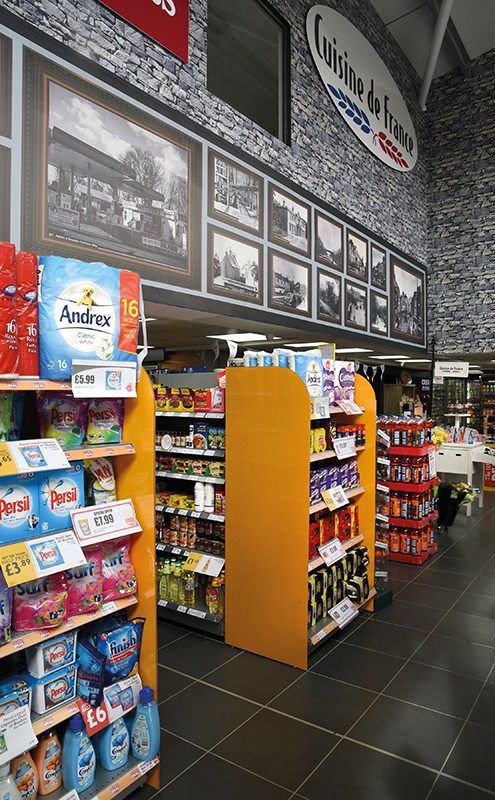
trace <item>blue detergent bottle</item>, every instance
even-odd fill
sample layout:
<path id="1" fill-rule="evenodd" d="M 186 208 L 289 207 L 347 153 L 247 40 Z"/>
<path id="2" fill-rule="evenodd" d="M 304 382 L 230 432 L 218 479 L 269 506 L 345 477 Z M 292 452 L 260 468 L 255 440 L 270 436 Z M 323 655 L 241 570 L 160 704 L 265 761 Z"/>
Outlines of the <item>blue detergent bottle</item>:
<path id="1" fill-rule="evenodd" d="M 117 769 L 126 764 L 128 760 L 130 747 L 130 735 L 125 720 L 120 718 L 105 728 L 101 733 L 97 734 L 95 745 L 98 759 L 99 762 L 104 769 L 110 771 Z"/>
<path id="2" fill-rule="evenodd" d="M 131 731 L 131 741 L 132 755 L 139 760 L 149 760 L 153 758 L 158 754 L 160 746 L 160 725 L 158 708 L 156 703 L 153 698 L 153 690 L 148 686 L 144 686 L 140 691 L 139 696 L 139 700 Z"/>
<path id="3" fill-rule="evenodd" d="M 96 762 L 95 751 L 91 740 L 87 734 L 82 716 L 78 713 L 70 719 L 69 724 L 64 735 L 62 759 L 62 774 L 64 787 L 68 791 L 74 789 L 79 793 L 90 787 L 94 781 Z"/>

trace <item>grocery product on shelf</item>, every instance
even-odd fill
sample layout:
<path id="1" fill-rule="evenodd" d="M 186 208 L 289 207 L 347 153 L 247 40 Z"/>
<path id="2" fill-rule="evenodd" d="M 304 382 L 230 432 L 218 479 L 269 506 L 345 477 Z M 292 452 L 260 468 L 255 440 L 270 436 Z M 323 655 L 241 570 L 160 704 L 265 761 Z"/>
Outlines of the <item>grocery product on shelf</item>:
<path id="1" fill-rule="evenodd" d="M 87 506 L 108 504 L 117 500 L 116 483 L 114 470 L 111 459 L 103 457 L 84 460 L 85 480 L 85 502 Z"/>
<path id="2" fill-rule="evenodd" d="M 223 555 L 225 547 L 225 527 L 224 523 L 208 520 L 198 519 L 170 514 L 166 510 L 157 512 L 156 517 L 157 542 L 172 546 L 197 550 L 215 555 Z"/>
<path id="3" fill-rule="evenodd" d="M 345 557 L 328 567 L 324 565 L 308 576 L 308 629 L 314 628 L 323 619 L 328 616 L 333 608 L 346 597 L 359 603 L 363 602 L 368 598 L 370 589 L 367 573 L 369 558 L 367 546 L 350 548 Z"/>
<path id="4" fill-rule="evenodd" d="M 131 555 L 131 538 L 127 536 L 101 543 L 103 587 L 103 601 L 107 602 L 134 595 L 137 591 L 137 583 L 136 572 Z"/>
<path id="5" fill-rule="evenodd" d="M 18 790 L 21 796 L 22 800 L 36 800 L 39 782 L 36 767 L 32 758 L 29 752 L 25 752 L 16 758 L 11 763 L 11 771 Z M 2 793 L 2 797 L 6 796 Z"/>
<path id="6" fill-rule="evenodd" d="M 68 609 L 68 582 L 63 572 L 55 574 L 44 578 L 19 584 L 15 587 L 14 592 L 12 623 L 13 629 L 18 632 L 23 631 L 29 631 L 57 627 L 66 621 Z"/>
<path id="7" fill-rule="evenodd" d="M 31 701 L 31 683 L 28 678 L 21 675 L 14 674 L 6 678 L 0 679 L 0 716 L 15 708 L 19 708 L 25 705 L 30 705 Z"/>
<path id="8" fill-rule="evenodd" d="M 131 739 L 132 755 L 139 760 L 147 760 L 151 759 L 158 753 L 160 746 L 160 722 L 157 704 L 153 696 L 153 690 L 148 686 L 143 686 L 139 694 L 139 702 L 132 725 L 131 732 Z"/>
<path id="9" fill-rule="evenodd" d="M 88 406 L 86 440 L 89 444 L 116 443 L 122 442 L 122 435 L 124 412 L 124 406 L 122 398 L 106 398 L 104 399 L 94 399 L 90 400 Z"/>
<path id="10" fill-rule="evenodd" d="M 75 462 L 67 469 L 46 471 L 38 475 L 40 528 L 42 532 L 54 532 L 72 528 L 70 512 L 84 506 L 85 502 L 83 462 Z"/>
<path id="11" fill-rule="evenodd" d="M 74 699 L 76 695 L 77 665 L 75 663 L 50 673 L 42 678 L 33 679 L 32 684 L 32 708 L 38 714 L 44 714 Z"/>
<path id="12" fill-rule="evenodd" d="M 223 387 L 218 386 L 206 389 L 196 389 L 167 387 L 157 384 L 154 385 L 155 394 L 155 407 L 157 412 L 172 412 L 176 414 L 207 413 L 223 413 L 225 410 L 225 391 Z"/>
<path id="13" fill-rule="evenodd" d="M 11 766 L 9 762 L 7 762 L 0 767 L 0 796 L 6 800 L 21 800 L 21 795 L 17 787 L 11 770 Z"/>
<path id="14" fill-rule="evenodd" d="M 15 255 L 15 245 L 2 242 L 0 246 L 0 374 L 10 377 L 17 375 L 19 355 L 17 327 L 16 292 Z"/>
<path id="15" fill-rule="evenodd" d="M 33 753 L 33 759 L 35 763 L 38 775 L 39 782 L 38 793 L 41 795 L 46 795 L 60 788 L 62 784 L 62 747 L 59 739 L 56 733 L 52 730 L 43 735 Z"/>
<path id="16" fill-rule="evenodd" d="M 47 642 L 42 641 L 30 648 L 26 649 L 26 660 L 28 673 L 36 678 L 42 678 L 63 667 L 69 666 L 75 663 L 76 655 L 77 631 L 71 631 L 52 639 Z"/>
<path id="17" fill-rule="evenodd" d="M 10 641 L 11 637 L 12 608 L 13 606 L 13 588 L 7 586 L 3 573 L 0 570 L 0 646 L 5 643 Z"/>
<path id="18" fill-rule="evenodd" d="M 35 254 L 28 252 L 17 252 L 15 258 L 16 286 L 16 308 L 18 335 L 19 353 L 18 374 L 25 378 L 35 378 L 39 377 L 38 320 L 38 291 L 37 280 L 38 262 Z"/>
<path id="19" fill-rule="evenodd" d="M 93 784 L 96 766 L 96 756 L 93 744 L 85 729 L 83 717 L 78 713 L 70 719 L 64 735 L 62 755 L 62 772 L 64 788 L 68 791 L 74 789 L 79 793 L 84 791 Z"/>
<path id="20" fill-rule="evenodd" d="M 97 757 L 103 768 L 109 771 L 118 769 L 126 764 L 128 760 L 130 748 L 130 734 L 124 719 L 120 718 L 111 724 L 105 729 L 95 736 L 95 745 Z"/>
<path id="21" fill-rule="evenodd" d="M 85 565 L 65 571 L 68 584 L 68 615 L 72 616 L 97 610 L 103 602 L 103 579 L 102 556 L 102 546 L 95 545 L 84 549 L 84 555 L 86 559 Z"/>

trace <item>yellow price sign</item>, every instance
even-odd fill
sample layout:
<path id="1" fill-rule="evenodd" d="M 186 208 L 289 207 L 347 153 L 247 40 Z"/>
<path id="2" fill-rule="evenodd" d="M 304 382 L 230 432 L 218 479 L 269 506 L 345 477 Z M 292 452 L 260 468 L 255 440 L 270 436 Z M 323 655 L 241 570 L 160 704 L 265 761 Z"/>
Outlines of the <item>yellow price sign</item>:
<path id="1" fill-rule="evenodd" d="M 17 474 L 18 470 L 15 462 L 7 442 L 0 442 L 0 477 Z"/>
<path id="2" fill-rule="evenodd" d="M 188 557 L 184 566 L 185 569 L 191 571 L 196 571 L 199 563 L 203 556 L 199 553 L 191 552 Z"/>
<path id="3" fill-rule="evenodd" d="M 10 545 L 0 548 L 0 565 L 6 582 L 9 587 L 15 586 L 26 581 L 34 580 L 38 577 L 28 550 L 25 544 L 20 543 L 15 545 Z"/>
<path id="4" fill-rule="evenodd" d="M 341 486 L 337 486 L 321 491 L 321 496 L 324 502 L 330 511 L 333 511 L 347 504 L 349 501 L 345 492 Z"/>

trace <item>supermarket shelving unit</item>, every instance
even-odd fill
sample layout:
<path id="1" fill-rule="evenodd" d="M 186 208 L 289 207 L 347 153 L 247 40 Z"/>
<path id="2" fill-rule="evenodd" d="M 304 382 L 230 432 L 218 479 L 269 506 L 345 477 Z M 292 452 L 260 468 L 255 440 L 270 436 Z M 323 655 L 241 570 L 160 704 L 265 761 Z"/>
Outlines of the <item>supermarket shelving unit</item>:
<path id="1" fill-rule="evenodd" d="M 157 654 L 155 576 L 154 471 L 154 398 L 151 382 L 143 369 L 137 384 L 137 397 L 126 399 L 123 433 L 124 444 L 81 447 L 65 452 L 69 460 L 74 460 L 102 456 L 118 456 L 113 462 L 119 499 L 131 498 L 143 532 L 132 537 L 132 556 L 138 583 L 137 595 L 106 603 L 97 611 L 71 617 L 62 625 L 52 629 L 15 634 L 10 642 L 0 646 L 0 669 L 3 658 L 39 642 L 55 637 L 68 630 L 81 627 L 97 619 L 129 608 L 132 615 L 146 618 L 139 663 L 139 673 L 143 683 L 152 687 L 157 697 Z M 110 773 L 98 766 L 94 785 L 80 795 L 80 800 L 118 800 L 125 797 L 135 788 L 145 783 L 159 789 L 158 758 L 143 763 L 130 758 L 127 764 L 119 770 Z M 71 391 L 71 383 L 50 381 L 13 379 L 0 381 L 0 391 Z M 33 727 L 37 735 L 50 729 L 77 713 L 77 706 L 72 702 L 45 715 L 32 715 Z M 56 800 L 68 794 L 63 788 L 50 796 Z"/>
<path id="2" fill-rule="evenodd" d="M 226 606 L 225 639 L 227 643 L 263 656 L 304 669 L 308 663 L 308 653 L 335 631 L 336 626 L 328 616 L 308 631 L 307 609 L 308 599 L 308 518 L 324 504 L 309 505 L 310 457 L 309 453 L 310 401 L 306 386 L 294 372 L 286 368 L 268 367 L 263 368 L 232 368 L 227 370 L 227 407 L 226 430 L 227 450 L 226 547 Z M 361 375 L 356 375 L 356 401 L 363 409 L 361 414 L 352 418 L 366 426 L 366 447 L 357 454 L 361 486 L 347 492 L 351 501 L 359 504 L 360 540 L 367 545 L 369 553 L 368 578 L 373 588 L 374 560 L 376 399 L 371 385 Z M 372 610 L 375 589 L 370 587 L 370 595 L 362 605 L 363 610 Z M 339 407 L 332 407 L 331 414 L 346 417 Z M 328 452 L 326 458 L 334 458 L 334 452 Z"/>

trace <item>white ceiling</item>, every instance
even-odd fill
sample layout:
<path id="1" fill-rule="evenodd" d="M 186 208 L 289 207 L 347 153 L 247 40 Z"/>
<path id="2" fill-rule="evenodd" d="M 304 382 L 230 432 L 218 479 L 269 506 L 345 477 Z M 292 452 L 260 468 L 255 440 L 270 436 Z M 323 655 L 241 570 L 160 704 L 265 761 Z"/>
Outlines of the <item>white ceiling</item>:
<path id="1" fill-rule="evenodd" d="M 474 59 L 495 47 L 495 0 L 454 0 L 450 23 L 440 54 L 434 76 L 438 77 L 462 66 L 462 62 Z M 440 0 L 371 0 L 373 5 L 393 35 L 418 74 L 422 78 L 424 73 L 433 36 Z"/>

